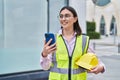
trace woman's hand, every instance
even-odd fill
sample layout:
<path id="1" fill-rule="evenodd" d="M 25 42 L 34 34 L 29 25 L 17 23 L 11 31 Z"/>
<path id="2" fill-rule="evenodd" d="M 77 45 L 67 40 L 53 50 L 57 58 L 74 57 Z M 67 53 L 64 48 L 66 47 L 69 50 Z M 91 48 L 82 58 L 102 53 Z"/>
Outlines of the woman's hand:
<path id="1" fill-rule="evenodd" d="M 51 45 L 50 44 L 52 40 L 51 38 L 46 44 L 46 41 L 44 39 L 44 47 L 42 52 L 42 56 L 45 57 L 49 56 L 47 55 L 56 51 L 56 43 L 55 43 Z"/>
<path id="2" fill-rule="evenodd" d="M 104 71 L 104 66 L 99 64 L 99 65 L 95 67 L 88 71 L 89 73 L 93 73 L 97 74 Z"/>

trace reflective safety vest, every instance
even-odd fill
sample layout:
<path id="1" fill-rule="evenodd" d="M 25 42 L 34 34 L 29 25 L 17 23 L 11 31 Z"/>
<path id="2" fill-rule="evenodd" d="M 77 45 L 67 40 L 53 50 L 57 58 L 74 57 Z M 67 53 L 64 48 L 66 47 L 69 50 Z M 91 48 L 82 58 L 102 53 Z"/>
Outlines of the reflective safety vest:
<path id="1" fill-rule="evenodd" d="M 81 56 L 87 52 L 87 50 L 89 42 L 89 37 L 84 35 L 77 36 L 76 39 L 73 51 L 72 56 L 69 56 L 68 50 L 64 40 L 62 36 L 61 35 L 57 35 L 56 39 L 56 43 L 57 47 L 56 53 L 53 54 L 52 58 L 52 62 L 50 70 L 49 79 L 50 80 L 86 80 L 87 76 L 86 78 L 87 73 L 85 69 L 81 67 L 80 67 L 74 63 L 81 57 Z"/>

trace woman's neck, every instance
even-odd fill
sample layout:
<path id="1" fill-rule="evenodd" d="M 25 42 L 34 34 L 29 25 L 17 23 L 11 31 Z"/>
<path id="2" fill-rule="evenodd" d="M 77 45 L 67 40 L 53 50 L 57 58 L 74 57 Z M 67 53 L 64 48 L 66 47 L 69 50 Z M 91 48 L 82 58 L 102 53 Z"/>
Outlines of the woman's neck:
<path id="1" fill-rule="evenodd" d="M 72 29 L 63 29 L 63 35 L 69 43 L 70 39 L 71 40 L 74 34 L 74 30 Z"/>
<path id="2" fill-rule="evenodd" d="M 63 29 L 63 35 L 66 36 L 70 36 L 74 34 L 74 30 L 72 29 Z"/>

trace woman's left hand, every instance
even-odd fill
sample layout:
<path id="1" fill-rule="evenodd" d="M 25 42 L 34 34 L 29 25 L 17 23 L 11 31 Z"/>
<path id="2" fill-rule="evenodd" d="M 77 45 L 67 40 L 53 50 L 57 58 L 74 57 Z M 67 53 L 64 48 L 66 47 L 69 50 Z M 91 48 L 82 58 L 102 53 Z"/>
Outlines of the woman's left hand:
<path id="1" fill-rule="evenodd" d="M 104 71 L 104 66 L 103 65 L 99 65 L 95 67 L 88 71 L 89 73 L 93 73 L 97 74 Z"/>

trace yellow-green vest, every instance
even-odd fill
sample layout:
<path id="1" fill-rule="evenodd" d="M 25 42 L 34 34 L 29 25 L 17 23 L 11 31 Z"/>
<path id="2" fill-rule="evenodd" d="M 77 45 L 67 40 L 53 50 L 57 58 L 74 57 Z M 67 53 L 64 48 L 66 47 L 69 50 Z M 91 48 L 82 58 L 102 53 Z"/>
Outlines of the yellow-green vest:
<path id="1" fill-rule="evenodd" d="M 85 69 L 81 67 L 80 67 L 74 63 L 81 57 L 79 56 L 81 56 L 87 52 L 87 50 L 89 42 L 89 37 L 84 35 L 78 36 L 77 35 L 76 39 L 73 52 L 71 58 L 69 55 L 67 47 L 63 38 L 61 35 L 57 35 L 56 40 L 57 48 L 56 53 L 53 54 L 52 59 L 52 64 L 50 69 L 49 80 L 86 80 L 87 73 Z"/>

